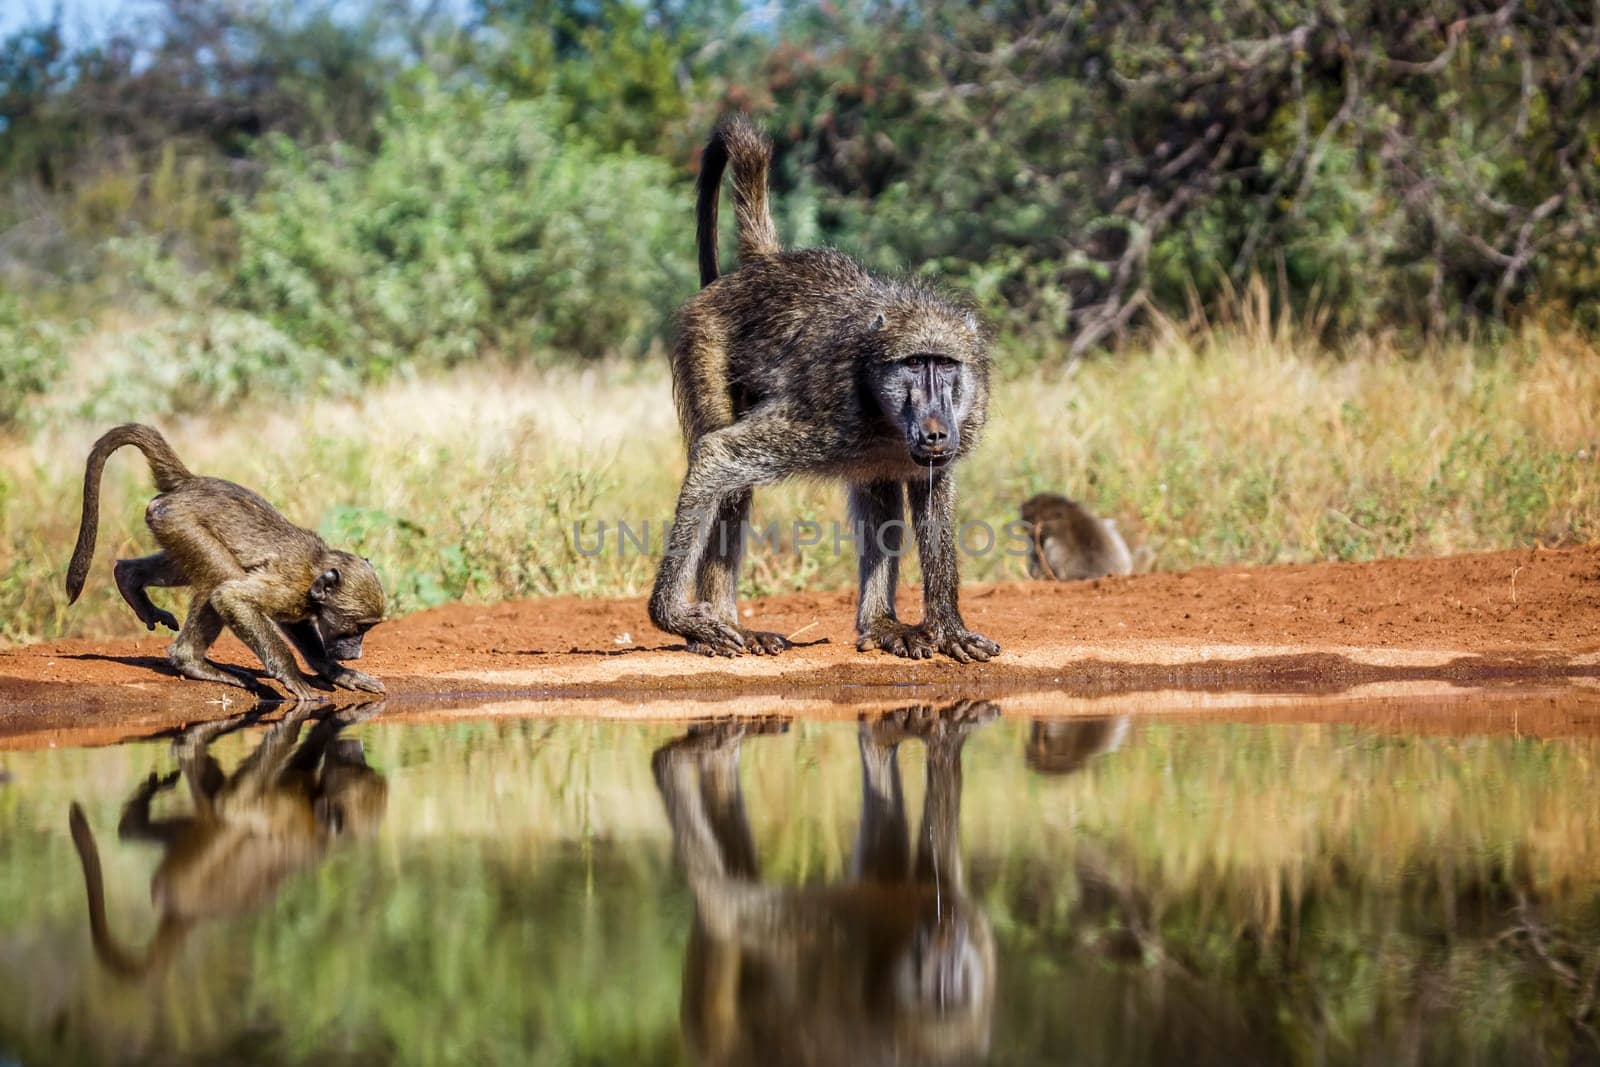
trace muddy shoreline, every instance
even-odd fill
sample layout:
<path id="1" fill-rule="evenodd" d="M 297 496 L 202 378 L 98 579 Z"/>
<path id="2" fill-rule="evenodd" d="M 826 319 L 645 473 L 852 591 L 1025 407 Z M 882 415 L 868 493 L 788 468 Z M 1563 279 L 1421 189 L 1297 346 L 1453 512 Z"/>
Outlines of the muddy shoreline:
<path id="1" fill-rule="evenodd" d="M 453 709 L 520 703 L 548 707 L 584 700 L 650 718 L 769 712 L 795 702 L 824 706 L 949 697 L 1049 694 L 1063 706 L 1149 705 L 1153 695 L 1252 694 L 1257 698 L 1349 695 L 1447 697 L 1453 689 L 1532 687 L 1600 691 L 1600 545 L 1425 559 L 1208 569 L 1067 584 L 1010 583 L 964 589 L 963 610 L 969 625 L 1001 641 L 1005 651 L 992 663 L 909 662 L 853 649 L 851 593 L 792 594 L 747 603 L 751 621 L 795 636 L 801 646 L 776 658 L 705 659 L 649 628 L 642 598 L 599 600 L 556 598 L 481 606 L 455 604 L 394 620 L 373 633 L 362 667 L 388 683 L 394 707 Z M 164 664 L 165 637 L 134 640 L 72 640 L 0 649 L 0 748 L 48 743 L 51 734 L 106 739 L 165 728 L 247 707 L 255 700 L 248 692 L 173 677 Z M 249 666 L 249 654 L 226 637 L 213 652 L 220 661 Z M 916 591 L 906 590 L 902 599 L 915 615 Z"/>

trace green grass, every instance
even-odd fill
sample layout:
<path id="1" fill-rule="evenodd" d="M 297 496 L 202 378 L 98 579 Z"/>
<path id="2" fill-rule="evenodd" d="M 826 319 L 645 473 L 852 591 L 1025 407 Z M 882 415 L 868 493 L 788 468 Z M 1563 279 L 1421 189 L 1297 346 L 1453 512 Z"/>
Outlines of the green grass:
<path id="1" fill-rule="evenodd" d="M 1172 329 L 1124 356 L 1066 365 L 1002 357 L 986 441 L 961 474 L 960 514 L 1001 529 L 1033 491 L 1061 490 L 1085 500 L 1154 550 L 1156 568 L 1438 554 L 1593 540 L 1600 532 L 1600 347 L 1574 334 L 1530 328 L 1504 342 L 1406 351 L 1378 340 L 1324 353 L 1264 316 L 1189 336 Z M 586 556 L 573 544 L 574 523 L 660 523 L 669 517 L 684 463 L 663 358 L 579 369 L 463 369 L 444 377 L 389 383 L 356 400 L 248 400 L 229 414 L 172 417 L 159 423 L 193 469 L 247 483 L 293 518 L 374 559 L 401 613 L 456 599 L 484 602 L 524 596 L 633 594 L 647 590 L 656 561 L 633 550 Z M 94 436 L 118 420 L 142 417 L 137 388 L 123 401 L 99 399 L 91 419 L 75 408 L 70 387 L 44 402 L 29 436 L 0 446 L 0 637 L 10 640 L 139 632 L 109 582 L 110 559 L 150 549 L 141 514 L 151 489 L 143 463 L 132 453 L 116 457 L 107 472 L 100 552 L 83 600 L 68 609 L 60 583 L 76 530 L 83 459 Z M 786 532 L 778 549 L 753 552 L 743 579 L 750 594 L 851 586 L 855 562 L 826 544 L 796 552 Z M 843 494 L 836 485 L 795 481 L 757 494 L 755 522 L 844 521 Z M 963 564 L 968 581 L 1022 577 L 1021 561 L 999 551 Z M 84 351 L 103 351 L 104 336 L 83 341 Z"/>

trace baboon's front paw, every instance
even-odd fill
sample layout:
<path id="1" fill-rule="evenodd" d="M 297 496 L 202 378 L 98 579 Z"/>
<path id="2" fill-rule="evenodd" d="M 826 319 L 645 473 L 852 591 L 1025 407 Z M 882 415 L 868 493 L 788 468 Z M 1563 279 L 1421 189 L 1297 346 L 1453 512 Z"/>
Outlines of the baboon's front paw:
<path id="1" fill-rule="evenodd" d="M 681 612 L 668 629 L 686 638 L 688 651 L 707 656 L 721 656 L 732 657 L 747 651 L 743 634 L 740 628 L 729 625 L 717 617 L 711 605 L 707 603 L 691 604 Z"/>
<path id="2" fill-rule="evenodd" d="M 950 627 L 936 630 L 932 635 L 932 640 L 938 650 L 962 663 L 987 661 L 1000 652 L 1000 646 L 984 636 L 960 627 Z"/>
<path id="3" fill-rule="evenodd" d="M 385 693 L 385 688 L 382 682 L 375 678 L 360 671 L 346 667 L 342 667 L 329 679 L 337 688 L 377 693 Z"/>
<path id="4" fill-rule="evenodd" d="M 286 691 L 291 702 L 298 706 L 302 706 L 325 701 L 326 697 L 312 689 L 302 677 L 296 676 L 292 678 L 282 678 L 276 679 Z"/>
<path id="5" fill-rule="evenodd" d="M 739 631 L 744 640 L 745 651 L 759 655 L 775 655 L 792 647 L 787 638 L 777 633 L 745 629 Z"/>
<path id="6" fill-rule="evenodd" d="M 875 623 L 857 641 L 858 652 L 879 649 L 904 658 L 919 659 L 930 659 L 937 647 L 923 627 L 910 625 L 892 620 Z"/>

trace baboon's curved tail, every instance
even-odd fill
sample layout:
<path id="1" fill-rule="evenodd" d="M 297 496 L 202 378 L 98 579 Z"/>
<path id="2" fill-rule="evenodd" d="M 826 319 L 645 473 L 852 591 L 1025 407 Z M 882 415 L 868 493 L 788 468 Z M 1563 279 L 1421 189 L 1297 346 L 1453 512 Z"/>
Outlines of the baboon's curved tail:
<path id="1" fill-rule="evenodd" d="M 777 253 L 781 249 L 768 205 L 767 186 L 772 147 L 768 138 L 745 115 L 733 115 L 716 127 L 703 153 L 698 189 L 696 238 L 702 288 L 720 276 L 717 237 L 719 191 L 723 172 L 731 162 L 739 257 L 742 264 L 755 256 Z"/>
<path id="2" fill-rule="evenodd" d="M 135 445 L 144 454 L 160 492 L 171 491 L 193 477 L 162 435 L 152 427 L 138 424 L 125 424 L 112 429 L 96 441 L 88 457 L 84 479 L 82 513 L 77 541 L 67 572 L 66 585 L 69 603 L 75 602 L 82 590 L 95 548 L 99 513 L 99 487 L 104 464 L 111 453 L 126 445 Z"/>
<path id="3" fill-rule="evenodd" d="M 108 968 L 126 977 L 138 976 L 148 968 L 148 961 L 139 960 L 117 942 L 110 932 L 105 909 L 102 870 L 93 833 L 79 804 L 73 801 L 70 808 L 69 819 L 71 833 L 82 866 L 88 903 L 91 933 L 96 954 Z"/>

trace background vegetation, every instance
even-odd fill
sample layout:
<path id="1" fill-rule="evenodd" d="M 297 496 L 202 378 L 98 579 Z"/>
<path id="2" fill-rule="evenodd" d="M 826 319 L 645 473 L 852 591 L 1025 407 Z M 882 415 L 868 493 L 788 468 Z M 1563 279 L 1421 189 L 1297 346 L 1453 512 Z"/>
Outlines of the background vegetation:
<path id="1" fill-rule="evenodd" d="M 1009 518 L 1021 492 L 1066 488 L 1152 539 L 1160 566 L 1456 550 L 1595 536 L 1596 312 L 1600 265 L 1600 26 L 1590 5 L 1212 3 L 748 5 L 729 0 L 477 0 L 462 7 L 153 0 L 98 37 L 70 44 L 58 17 L 0 42 L 0 637 L 109 627 L 108 601 L 64 619 L 55 587 L 75 516 L 74 466 L 110 419 L 156 420 L 175 432 L 196 467 L 265 487 L 302 521 L 367 546 L 411 607 L 451 596 L 638 589 L 649 566 L 616 558 L 588 565 L 560 546 L 571 519 L 665 517 L 676 471 L 661 356 L 677 305 L 693 291 L 690 192 L 700 142 L 717 115 L 741 107 L 762 118 L 777 140 L 776 209 L 787 241 L 843 245 L 884 269 L 931 273 L 974 292 L 999 328 L 1004 407 L 967 504 L 975 518 Z M 850 568 L 823 557 L 758 558 L 756 589 L 847 579 Z M 544 439 L 577 402 L 616 433 Z M 803 488 L 784 496 L 830 518 L 838 502 Z"/>

